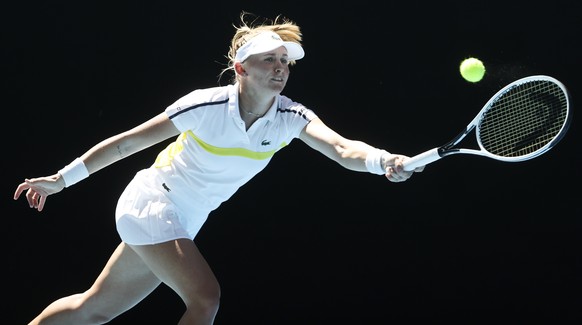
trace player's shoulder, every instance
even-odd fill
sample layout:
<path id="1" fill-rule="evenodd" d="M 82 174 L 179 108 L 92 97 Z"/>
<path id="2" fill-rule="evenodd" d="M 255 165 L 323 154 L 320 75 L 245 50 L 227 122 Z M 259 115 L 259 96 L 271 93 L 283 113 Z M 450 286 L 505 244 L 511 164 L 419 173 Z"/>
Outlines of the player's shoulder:
<path id="1" fill-rule="evenodd" d="M 168 112 L 170 118 L 172 119 L 187 112 L 195 112 L 200 113 L 209 110 L 214 110 L 221 107 L 225 108 L 227 106 L 232 95 L 232 90 L 231 86 L 220 86 L 218 87 L 200 88 L 196 89 L 181 97 L 172 104 L 166 108 L 166 112 Z"/>
<path id="2" fill-rule="evenodd" d="M 284 95 L 279 95 L 279 101 L 277 109 L 279 113 L 280 113 L 284 116 L 300 116 L 309 120 L 313 119 L 315 117 L 315 113 L 311 109 L 306 107 L 306 106 L 299 102 L 297 102 L 288 97 Z"/>
<path id="3" fill-rule="evenodd" d="M 186 96 L 191 96 L 191 97 L 199 100 L 211 102 L 218 101 L 222 101 L 229 98 L 230 93 L 234 90 L 232 85 L 228 85 L 224 86 L 219 86 L 204 88 L 200 88 L 193 91 Z"/>

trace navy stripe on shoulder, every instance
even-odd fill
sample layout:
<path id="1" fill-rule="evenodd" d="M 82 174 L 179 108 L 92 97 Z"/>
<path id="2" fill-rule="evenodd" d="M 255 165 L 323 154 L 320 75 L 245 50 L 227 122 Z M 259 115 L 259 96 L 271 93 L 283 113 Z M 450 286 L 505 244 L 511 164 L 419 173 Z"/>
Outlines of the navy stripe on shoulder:
<path id="1" fill-rule="evenodd" d="M 173 114 L 168 116 L 171 119 L 181 114 L 191 110 L 206 106 L 217 105 L 221 105 L 226 103 L 230 100 L 227 97 L 226 99 L 219 101 L 202 103 L 190 106 L 182 107 L 178 108 L 176 112 Z"/>
<path id="2" fill-rule="evenodd" d="M 277 111 L 283 113 L 291 113 L 300 115 L 304 119 L 309 121 L 308 117 L 307 116 L 307 108 L 302 107 L 300 108 L 286 108 L 288 109 L 277 108 Z"/>

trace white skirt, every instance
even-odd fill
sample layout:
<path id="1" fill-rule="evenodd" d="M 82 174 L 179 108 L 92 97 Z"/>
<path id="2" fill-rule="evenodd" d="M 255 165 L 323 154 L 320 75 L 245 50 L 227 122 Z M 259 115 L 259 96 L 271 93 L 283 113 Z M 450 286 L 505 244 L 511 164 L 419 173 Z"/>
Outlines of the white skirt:
<path id="1" fill-rule="evenodd" d="M 126 188 L 119 198 L 115 213 L 117 230 L 122 240 L 126 243 L 134 245 L 146 245 L 159 243 L 182 238 L 187 238 L 193 240 L 207 219 L 209 211 L 201 210 L 196 211 L 196 207 L 188 206 L 188 211 L 184 211 L 173 203 L 166 195 L 163 183 L 156 171 L 149 169 L 145 169 L 138 172 Z"/>

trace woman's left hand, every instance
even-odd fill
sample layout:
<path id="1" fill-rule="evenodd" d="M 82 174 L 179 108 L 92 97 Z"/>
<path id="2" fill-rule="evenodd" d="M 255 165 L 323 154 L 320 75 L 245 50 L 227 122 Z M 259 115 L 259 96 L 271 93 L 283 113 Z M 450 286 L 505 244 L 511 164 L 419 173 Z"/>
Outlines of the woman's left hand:
<path id="1" fill-rule="evenodd" d="M 416 172 L 421 172 L 424 170 L 424 166 L 420 166 L 411 171 L 405 171 L 403 164 L 404 160 L 410 158 L 403 155 L 394 154 L 384 155 L 387 157 L 383 161 L 386 173 L 386 178 L 392 182 L 402 182 L 407 180 Z"/>

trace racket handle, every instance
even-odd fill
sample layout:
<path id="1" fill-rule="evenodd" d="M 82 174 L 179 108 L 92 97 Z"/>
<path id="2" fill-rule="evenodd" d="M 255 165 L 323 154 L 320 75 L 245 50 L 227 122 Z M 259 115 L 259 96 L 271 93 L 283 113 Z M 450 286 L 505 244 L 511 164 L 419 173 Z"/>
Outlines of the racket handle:
<path id="1" fill-rule="evenodd" d="M 403 164 L 405 171 L 409 171 L 413 170 L 417 167 L 423 166 L 433 162 L 441 158 L 438 151 L 438 147 L 433 149 L 429 150 L 415 156 L 409 158 L 405 160 Z"/>

